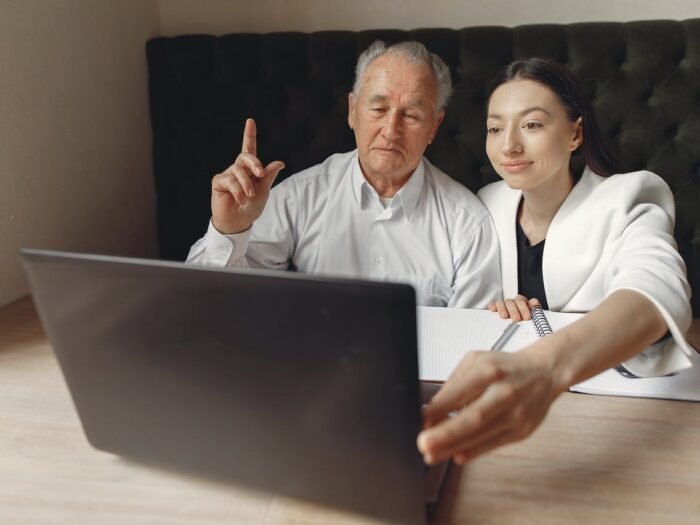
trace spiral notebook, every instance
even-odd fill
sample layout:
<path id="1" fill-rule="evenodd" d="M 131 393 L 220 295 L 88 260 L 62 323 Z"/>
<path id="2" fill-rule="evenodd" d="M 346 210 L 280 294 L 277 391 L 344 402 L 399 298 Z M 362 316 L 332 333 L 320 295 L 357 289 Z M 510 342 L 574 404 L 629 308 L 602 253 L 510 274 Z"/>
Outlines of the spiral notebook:
<path id="1" fill-rule="evenodd" d="M 432 307 L 418 307 L 419 372 L 421 380 L 432 381 L 445 381 L 464 356 L 471 350 L 491 350 L 494 344 L 512 322 L 508 319 L 501 319 L 492 312 L 485 310 Z M 538 338 L 561 328 L 579 319 L 583 314 L 538 311 L 532 320 L 517 322 L 517 327 L 499 350 L 505 352 L 515 352 L 535 342 Z"/>
<path id="2" fill-rule="evenodd" d="M 445 381 L 467 353 L 473 350 L 490 350 L 512 321 L 501 319 L 491 311 L 430 307 L 418 307 L 419 374 L 422 381 Z M 647 378 L 628 378 L 613 368 L 571 387 L 570 391 L 590 394 L 700 401 L 700 355 L 694 353 L 689 356 L 692 367 L 670 376 Z M 581 318 L 583 314 L 545 311 L 540 309 L 533 312 L 533 320 L 518 322 L 517 327 L 499 350 L 505 352 L 517 352 L 538 339 Z"/>
<path id="3" fill-rule="evenodd" d="M 539 338 L 554 333 L 546 317 L 542 308 L 538 307 L 531 308 L 531 319 Z"/>

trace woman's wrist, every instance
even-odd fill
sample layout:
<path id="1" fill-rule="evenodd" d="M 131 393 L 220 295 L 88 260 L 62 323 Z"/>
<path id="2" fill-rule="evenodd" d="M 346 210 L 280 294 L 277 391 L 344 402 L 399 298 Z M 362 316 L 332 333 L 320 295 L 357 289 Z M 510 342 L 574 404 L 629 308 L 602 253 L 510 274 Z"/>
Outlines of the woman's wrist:
<path id="1" fill-rule="evenodd" d="M 564 330 L 544 337 L 523 350 L 539 363 L 548 372 L 553 396 L 557 396 L 566 391 L 575 383 L 576 374 L 576 360 L 572 358 L 572 350 L 576 345 L 571 339 L 568 331 Z"/>

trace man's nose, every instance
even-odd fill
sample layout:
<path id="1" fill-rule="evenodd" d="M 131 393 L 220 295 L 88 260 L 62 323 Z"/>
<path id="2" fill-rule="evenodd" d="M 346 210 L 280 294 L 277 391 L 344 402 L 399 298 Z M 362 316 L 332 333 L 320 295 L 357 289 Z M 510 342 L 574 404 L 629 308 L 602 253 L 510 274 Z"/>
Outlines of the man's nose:
<path id="1" fill-rule="evenodd" d="M 401 125 L 402 123 L 400 114 L 397 112 L 387 112 L 382 132 L 385 138 L 389 140 L 394 140 L 398 138 L 401 134 Z"/>

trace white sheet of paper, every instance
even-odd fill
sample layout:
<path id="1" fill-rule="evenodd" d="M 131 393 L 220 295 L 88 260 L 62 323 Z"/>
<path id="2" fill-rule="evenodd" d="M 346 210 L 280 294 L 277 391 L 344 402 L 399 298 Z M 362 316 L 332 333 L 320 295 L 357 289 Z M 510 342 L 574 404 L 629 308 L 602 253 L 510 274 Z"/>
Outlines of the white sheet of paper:
<path id="1" fill-rule="evenodd" d="M 445 381 L 464 356 L 471 350 L 488 350 L 511 321 L 499 319 L 492 311 L 434 307 L 418 307 L 418 328 L 419 374 L 420 380 L 437 381 Z"/>
<path id="2" fill-rule="evenodd" d="M 660 377 L 626 378 L 614 370 L 610 369 L 570 388 L 572 392 L 629 397 L 638 397 L 681 400 L 700 401 L 700 356 L 695 352 L 688 357 L 694 366 L 672 375 Z"/>

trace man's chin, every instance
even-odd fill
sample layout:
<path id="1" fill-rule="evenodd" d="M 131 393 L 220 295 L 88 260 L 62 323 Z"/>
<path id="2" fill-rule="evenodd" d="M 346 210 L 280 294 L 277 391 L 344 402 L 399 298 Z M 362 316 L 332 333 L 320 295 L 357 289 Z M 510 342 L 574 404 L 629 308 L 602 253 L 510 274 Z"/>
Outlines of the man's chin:
<path id="1" fill-rule="evenodd" d="M 365 173 L 366 176 L 375 177 L 380 177 L 390 179 L 402 178 L 413 172 L 415 168 L 411 168 L 405 163 L 379 163 L 375 162 L 369 164 L 368 167 L 370 172 L 369 174 Z"/>

